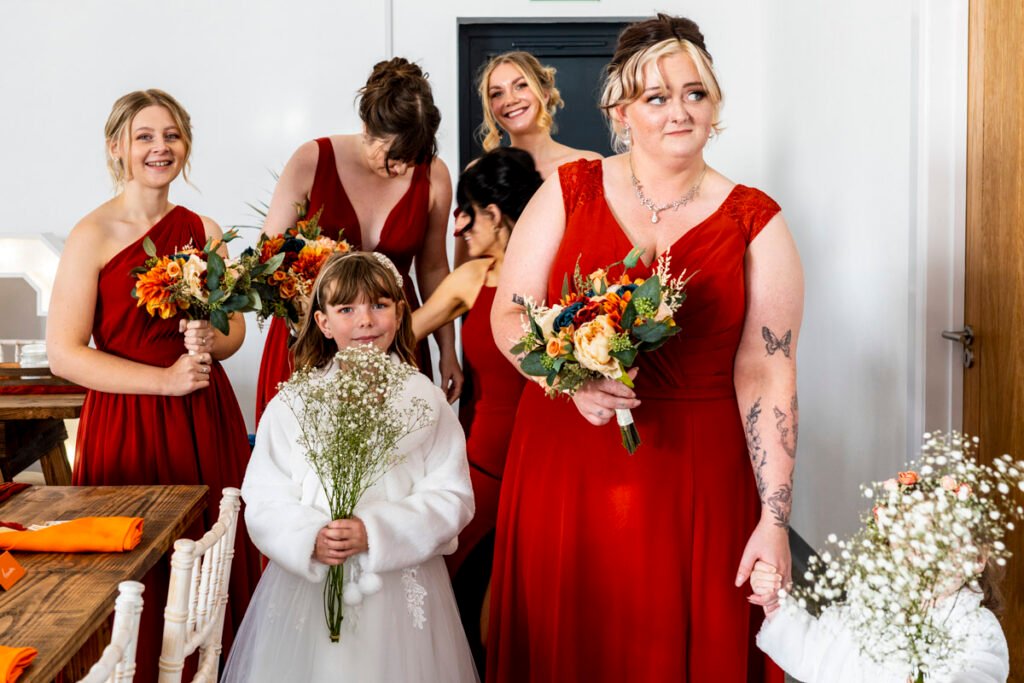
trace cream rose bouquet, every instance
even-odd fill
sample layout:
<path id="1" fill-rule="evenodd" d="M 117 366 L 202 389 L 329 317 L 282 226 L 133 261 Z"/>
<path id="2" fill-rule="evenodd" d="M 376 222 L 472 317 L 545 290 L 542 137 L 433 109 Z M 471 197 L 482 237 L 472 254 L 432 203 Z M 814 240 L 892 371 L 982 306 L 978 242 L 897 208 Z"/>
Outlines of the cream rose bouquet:
<path id="1" fill-rule="evenodd" d="M 989 565 L 1004 566 L 1010 554 L 1003 537 L 1024 514 L 1024 509 L 1014 499 L 1014 491 L 1024 491 L 1024 464 L 1004 454 L 988 463 L 978 462 L 973 453 L 978 440 L 955 432 L 948 434 L 926 432 L 920 458 L 893 478 L 862 487 L 863 495 L 874 502 L 871 513 L 865 514 L 863 528 L 848 540 L 828 536 L 830 549 L 811 559 L 803 582 L 788 592 L 780 591 L 782 609 L 833 610 L 868 658 L 917 682 L 949 674 L 962 659 L 964 644 L 954 638 L 941 607 L 954 599 L 961 588 L 982 592 L 978 582 Z"/>
<path id="2" fill-rule="evenodd" d="M 518 356 L 522 370 L 544 383 L 550 396 L 573 395 L 587 380 L 603 378 L 611 379 L 633 387 L 628 371 L 640 353 L 658 348 L 680 331 L 673 317 L 685 299 L 685 288 L 688 278 L 670 276 L 670 256 L 659 257 L 651 277 L 632 279 L 625 271 L 636 266 L 642 252 L 635 248 L 621 261 L 583 276 L 577 263 L 571 287 L 566 273 L 560 302 L 549 307 L 529 299 L 516 298 L 523 307 L 523 335 L 510 351 Z M 641 443 L 630 410 L 615 410 L 624 448 L 632 455 Z M 616 279 L 609 274 L 620 266 L 622 273 Z"/>
<path id="3" fill-rule="evenodd" d="M 130 271 L 137 279 L 131 293 L 138 300 L 137 307 L 144 307 L 149 315 L 167 319 L 179 314 L 193 320 L 209 320 L 211 326 L 224 334 L 229 333 L 229 314 L 237 312 L 259 311 L 263 304 L 254 284 L 257 279 L 270 277 L 280 266 L 283 258 L 263 262 L 250 249 L 237 259 L 225 259 L 216 252 L 221 244 L 229 242 L 237 237 L 237 230 L 230 230 L 220 239 L 210 238 L 201 250 L 190 243 L 174 254 L 159 256 L 153 243 L 148 236 L 143 241 L 143 248 L 148 258 L 144 264 Z"/>

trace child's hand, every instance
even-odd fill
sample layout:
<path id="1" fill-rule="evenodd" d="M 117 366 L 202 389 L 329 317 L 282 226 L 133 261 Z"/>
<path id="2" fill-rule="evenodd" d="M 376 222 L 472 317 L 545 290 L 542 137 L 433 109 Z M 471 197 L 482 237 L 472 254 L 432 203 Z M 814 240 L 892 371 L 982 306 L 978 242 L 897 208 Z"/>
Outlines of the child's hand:
<path id="1" fill-rule="evenodd" d="M 368 550 L 367 536 L 365 526 L 357 516 L 348 519 L 334 520 L 329 523 L 318 532 L 314 547 L 313 558 L 326 565 L 338 565 L 342 563 L 349 557 Z"/>
<path id="2" fill-rule="evenodd" d="M 748 598 L 753 604 L 760 604 L 764 609 L 767 617 L 778 608 L 778 599 L 777 594 L 781 587 L 782 577 L 777 572 L 775 567 L 763 561 L 757 561 L 750 576 L 750 584 L 754 595 Z"/>

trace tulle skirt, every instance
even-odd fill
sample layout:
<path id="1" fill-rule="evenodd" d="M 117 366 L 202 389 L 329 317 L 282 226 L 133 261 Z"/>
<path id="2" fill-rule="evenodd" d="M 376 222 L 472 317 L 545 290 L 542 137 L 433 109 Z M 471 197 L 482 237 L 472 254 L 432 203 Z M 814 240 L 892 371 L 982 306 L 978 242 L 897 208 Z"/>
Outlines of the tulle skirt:
<path id="1" fill-rule="evenodd" d="M 345 607 L 340 643 L 330 643 L 323 607 L 323 582 L 312 583 L 270 563 L 262 577 L 238 632 L 221 683 L 277 683 L 284 681 L 335 683 L 342 681 L 375 682 L 467 683 L 479 681 L 462 626 L 443 559 L 435 557 L 414 569 L 380 573 L 384 585 L 378 593 L 365 597 L 362 605 Z"/>

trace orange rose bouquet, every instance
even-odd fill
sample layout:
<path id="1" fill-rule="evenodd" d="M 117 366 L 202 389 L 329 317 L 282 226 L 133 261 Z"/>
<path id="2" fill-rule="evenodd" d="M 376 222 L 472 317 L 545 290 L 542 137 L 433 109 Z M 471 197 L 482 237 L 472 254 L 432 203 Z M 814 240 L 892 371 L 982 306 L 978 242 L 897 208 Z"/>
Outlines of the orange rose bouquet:
<path id="1" fill-rule="evenodd" d="M 351 252 L 352 246 L 344 239 L 334 240 L 322 235 L 319 223 L 321 211 L 317 211 L 310 219 L 297 222 L 296 226 L 287 230 L 282 235 L 271 237 L 262 233 L 253 252 L 263 264 L 279 263 L 279 267 L 272 268 L 254 280 L 253 286 L 260 296 L 261 306 L 257 311 L 260 324 L 270 317 L 281 317 L 294 329 L 300 320 L 315 280 L 323 264 L 333 252 Z"/>
<path id="2" fill-rule="evenodd" d="M 632 279 L 624 272 L 617 278 L 611 278 L 608 273 L 621 264 L 625 270 L 636 266 L 642 253 L 635 248 L 621 261 L 583 276 L 577 263 L 571 287 L 566 273 L 560 302 L 550 307 L 517 297 L 524 309 L 523 324 L 524 334 L 510 350 L 519 357 L 520 368 L 527 374 L 543 379 L 550 396 L 574 394 L 588 379 L 611 378 L 632 388 L 632 382 L 627 373 L 640 352 L 657 349 L 680 331 L 673 317 L 685 299 L 686 279 L 681 275 L 672 279 L 669 273 L 670 256 L 660 258 L 651 277 Z M 615 410 L 623 445 L 631 455 L 641 443 L 630 410 Z"/>
<path id="3" fill-rule="evenodd" d="M 237 236 L 237 231 L 229 230 L 219 240 L 211 238 L 201 250 L 190 243 L 176 253 L 164 256 L 157 255 L 154 243 L 147 236 L 142 243 L 148 257 L 144 265 L 130 271 L 137 279 L 131 295 L 138 300 L 137 307 L 144 307 L 150 315 L 167 319 L 179 314 L 194 320 L 209 320 L 212 327 L 228 335 L 228 317 L 230 313 L 260 310 L 262 303 L 260 295 L 253 285 L 256 279 L 270 277 L 280 264 L 280 259 L 262 262 L 251 254 L 244 253 L 236 259 L 225 259 L 216 252 L 221 244 L 229 242 Z"/>

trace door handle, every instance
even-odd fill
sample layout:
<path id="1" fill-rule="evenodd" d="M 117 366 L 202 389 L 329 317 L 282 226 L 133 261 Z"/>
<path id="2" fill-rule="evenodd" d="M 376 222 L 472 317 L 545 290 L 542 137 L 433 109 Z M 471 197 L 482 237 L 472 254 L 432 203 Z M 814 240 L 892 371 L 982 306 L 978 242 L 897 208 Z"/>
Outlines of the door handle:
<path id="1" fill-rule="evenodd" d="M 964 329 L 952 331 L 947 330 L 941 331 L 941 336 L 945 339 L 959 343 L 963 346 L 962 360 L 965 368 L 969 368 L 973 366 L 974 356 L 972 347 L 974 340 L 973 328 L 969 325 L 965 325 Z"/>

